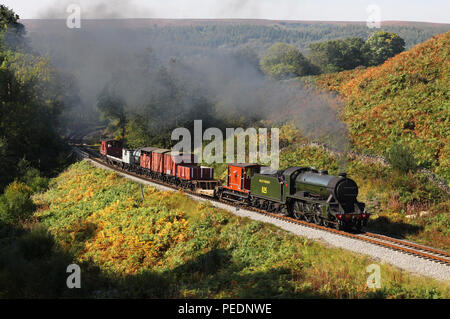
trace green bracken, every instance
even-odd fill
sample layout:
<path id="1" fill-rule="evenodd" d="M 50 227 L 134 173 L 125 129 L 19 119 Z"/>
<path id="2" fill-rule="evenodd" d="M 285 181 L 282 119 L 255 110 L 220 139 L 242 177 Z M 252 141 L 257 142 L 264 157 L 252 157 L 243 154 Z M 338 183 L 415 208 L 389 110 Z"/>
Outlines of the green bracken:
<path id="1" fill-rule="evenodd" d="M 366 267 L 375 262 L 369 258 L 334 248 L 329 248 L 304 238 L 295 236 L 272 225 L 237 217 L 228 212 L 215 208 L 208 203 L 197 203 L 181 193 L 160 192 L 150 186 L 143 189 L 146 198 L 142 199 L 139 185 L 83 162 L 74 165 L 53 181 L 48 192 L 35 196 L 34 200 L 40 208 L 35 216 L 48 230 L 53 237 L 60 253 L 69 250 L 74 261 L 81 264 L 84 275 L 85 285 L 77 294 L 87 297 L 216 298 L 445 298 L 450 297 L 450 289 L 448 284 L 411 275 L 381 263 L 382 289 L 368 289 Z M 0 286 L 9 284 L 2 280 L 8 273 L 0 262 Z M 44 239 L 43 243 L 48 247 L 51 243 Z M 33 292 L 36 287 L 25 287 Z M 63 290 L 62 295 L 72 296 Z"/>

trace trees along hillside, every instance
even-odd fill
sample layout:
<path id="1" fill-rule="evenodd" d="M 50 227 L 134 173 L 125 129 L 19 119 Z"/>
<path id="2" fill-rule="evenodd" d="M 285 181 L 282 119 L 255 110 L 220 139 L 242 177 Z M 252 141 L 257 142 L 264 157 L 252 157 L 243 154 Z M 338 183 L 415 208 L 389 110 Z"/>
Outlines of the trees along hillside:
<path id="1" fill-rule="evenodd" d="M 261 68 L 264 73 L 276 79 L 284 79 L 292 77 L 310 75 L 316 73 L 312 65 L 296 47 L 292 45 L 284 43 L 276 43 L 268 49 L 266 53 L 261 60 Z"/>
<path id="2" fill-rule="evenodd" d="M 61 143 L 57 134 L 58 118 L 64 107 L 65 93 L 63 87 L 65 79 L 56 72 L 48 59 L 35 55 L 29 48 L 25 34 L 25 29 L 18 21 L 18 16 L 11 10 L 1 4 L 0 9 L 0 193 L 2 193 L 5 186 L 14 180 L 20 172 L 17 164 L 23 159 L 29 162 L 31 166 L 47 174 L 58 164 L 58 156 L 61 149 Z"/>
<path id="3" fill-rule="evenodd" d="M 371 35 L 366 42 L 363 50 L 366 57 L 366 62 L 368 66 L 374 66 L 379 65 L 383 63 L 388 59 L 396 55 L 405 50 L 405 41 L 395 33 L 380 31 L 381 32 L 376 32 Z"/>
<path id="4" fill-rule="evenodd" d="M 363 52 L 363 48 L 365 44 L 364 40 L 360 38 L 349 38 L 344 40 L 334 40 L 311 44 L 310 49 L 310 56 L 312 63 L 320 67 L 321 71 L 325 73 L 336 72 L 353 69 L 361 65 L 365 65 L 366 63 Z"/>
<path id="5" fill-rule="evenodd" d="M 405 50 L 405 43 L 403 39 L 396 34 L 383 31 L 374 32 L 365 42 L 362 38 L 353 37 L 341 40 L 334 40 L 316 43 L 311 44 L 309 58 L 313 64 L 320 68 L 322 73 L 327 73 L 336 72 L 353 69 L 359 66 L 374 66 L 382 64 L 388 59 Z"/>
<path id="6" fill-rule="evenodd" d="M 400 53 L 379 66 L 337 73 L 322 75 L 316 79 L 318 85 L 338 92 L 346 98 L 347 102 L 343 112 L 343 119 L 348 124 L 351 140 L 356 149 L 366 152 L 380 154 L 385 154 L 397 144 L 407 145 L 413 152 L 419 166 L 431 169 L 442 177 L 450 180 L 450 137 L 449 96 L 450 70 L 449 56 L 450 52 L 450 31 L 431 39 L 405 52 Z M 386 49 L 379 49 L 380 55 Z"/>

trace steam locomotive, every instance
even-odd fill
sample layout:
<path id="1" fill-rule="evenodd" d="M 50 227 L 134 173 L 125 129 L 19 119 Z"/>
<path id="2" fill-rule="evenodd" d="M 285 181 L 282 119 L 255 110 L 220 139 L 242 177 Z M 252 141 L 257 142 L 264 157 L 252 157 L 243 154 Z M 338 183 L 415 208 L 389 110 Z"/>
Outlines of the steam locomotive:
<path id="1" fill-rule="evenodd" d="M 119 168 L 207 196 L 254 207 L 270 212 L 303 220 L 327 227 L 348 230 L 352 229 L 361 230 L 367 223 L 369 215 L 365 210 L 365 204 L 357 201 L 358 191 L 358 185 L 344 173 L 335 176 L 329 175 L 327 171 L 303 167 L 291 167 L 284 170 L 273 170 L 258 164 L 242 163 L 227 164 L 227 176 L 224 185 L 214 178 L 214 169 L 198 165 L 195 155 L 188 153 L 180 153 L 169 150 L 152 147 L 148 147 L 131 150 L 123 147 L 121 141 L 111 140 L 102 140 L 100 150 L 101 156 L 104 161 Z"/>

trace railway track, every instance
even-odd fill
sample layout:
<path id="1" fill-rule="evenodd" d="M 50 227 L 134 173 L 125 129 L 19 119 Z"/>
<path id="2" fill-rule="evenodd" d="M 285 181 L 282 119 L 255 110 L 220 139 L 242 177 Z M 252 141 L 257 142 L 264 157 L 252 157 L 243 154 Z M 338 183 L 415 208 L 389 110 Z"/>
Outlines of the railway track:
<path id="1" fill-rule="evenodd" d="M 282 216 L 257 209 L 245 207 L 246 209 L 258 212 L 272 217 L 278 219 L 308 227 L 334 233 L 343 236 L 367 242 L 404 253 L 433 261 L 442 264 L 450 266 L 450 254 L 445 251 L 438 250 L 430 247 L 420 245 L 406 241 L 393 238 L 377 234 L 367 232 L 360 234 L 356 234 L 334 229 L 295 219 L 291 217 Z"/>
<path id="2" fill-rule="evenodd" d="M 131 172 L 122 169 L 104 162 L 99 157 L 94 151 L 83 148 L 84 151 L 77 147 L 75 152 L 82 158 L 88 158 L 91 160 L 118 172 L 146 181 L 179 191 L 182 191 L 192 196 L 213 202 L 216 202 L 237 208 L 241 208 L 250 211 L 256 212 L 263 215 L 290 223 L 301 225 L 307 227 L 329 232 L 342 236 L 370 243 L 379 246 L 411 255 L 449 266 L 450 266 L 450 253 L 414 243 L 374 233 L 367 232 L 361 233 L 351 233 L 315 224 L 289 217 L 269 212 L 253 207 L 233 202 L 222 200 L 199 194 L 195 192 L 178 187 Z"/>

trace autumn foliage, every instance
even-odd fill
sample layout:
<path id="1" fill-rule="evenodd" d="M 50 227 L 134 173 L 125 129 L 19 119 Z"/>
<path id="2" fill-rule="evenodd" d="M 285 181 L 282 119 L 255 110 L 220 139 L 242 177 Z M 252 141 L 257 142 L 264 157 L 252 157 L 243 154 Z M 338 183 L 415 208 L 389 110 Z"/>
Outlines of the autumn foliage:
<path id="1" fill-rule="evenodd" d="M 351 140 L 357 150 L 378 154 L 385 154 L 396 144 L 408 145 L 416 157 L 419 166 L 430 168 L 443 177 L 450 179 L 450 161 L 449 98 L 450 68 L 449 52 L 450 46 L 450 31 L 432 38 L 424 43 L 417 46 L 390 59 L 380 66 L 319 76 L 317 80 L 318 85 L 338 92 L 348 101 L 343 112 L 343 119 L 348 124 Z"/>
<path id="2" fill-rule="evenodd" d="M 162 192 L 147 186 L 143 187 L 108 171 L 95 168 L 84 162 L 76 164 L 52 181 L 49 191 L 33 198 L 41 209 L 34 215 L 54 238 L 55 246 L 74 258 L 74 262 L 81 265 L 83 286 L 79 293 L 90 297 L 189 298 L 290 298 L 312 297 L 363 298 L 369 297 L 405 298 L 444 298 L 449 295 L 448 288 L 428 279 L 413 278 L 386 265 L 382 265 L 384 289 L 376 293 L 367 287 L 365 269 L 373 260 L 337 249 L 326 248 L 322 245 L 288 233 L 274 226 L 235 216 L 208 203 L 197 202 L 180 192 Z M 39 237 L 43 252 L 48 252 L 44 248 L 53 245 L 45 233 Z M 35 246 L 28 241 L 25 246 L 27 254 Z M 0 288 L 2 281 L 2 269 L 0 261 Z"/>

